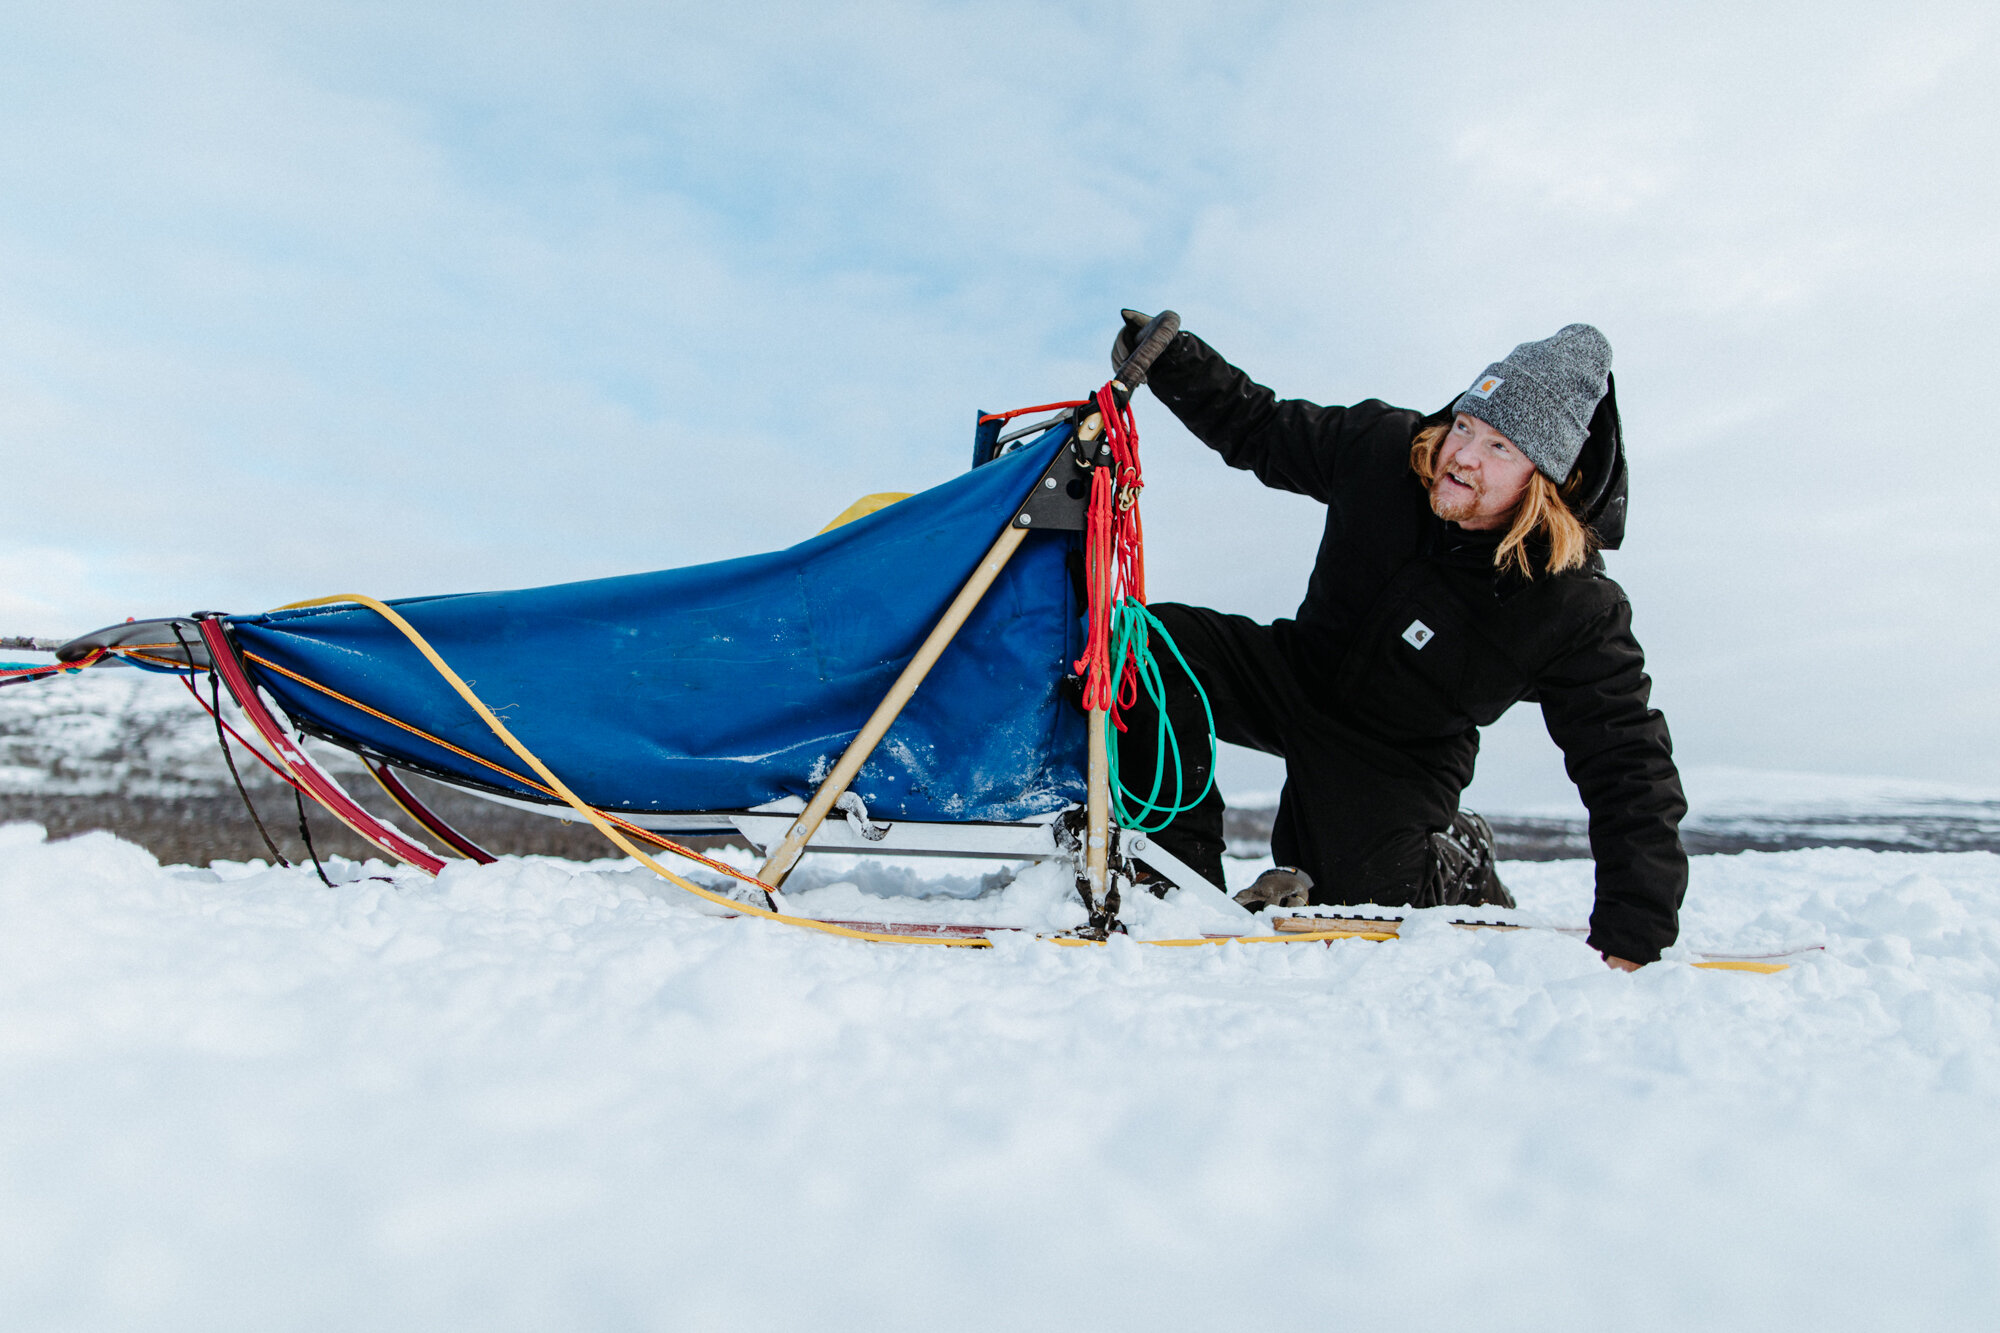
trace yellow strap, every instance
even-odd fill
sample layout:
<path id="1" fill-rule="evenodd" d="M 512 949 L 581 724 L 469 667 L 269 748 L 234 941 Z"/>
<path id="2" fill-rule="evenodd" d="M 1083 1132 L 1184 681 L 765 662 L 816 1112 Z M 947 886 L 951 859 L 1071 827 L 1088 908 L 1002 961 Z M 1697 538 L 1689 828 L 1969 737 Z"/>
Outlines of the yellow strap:
<path id="1" fill-rule="evenodd" d="M 1724 959 L 1697 962 L 1691 965 L 1697 968 L 1716 970 L 1740 971 L 1764 974 L 1770 974 L 1786 970 L 1789 965 L 1777 963 L 1742 960 L 1731 960 Z"/>
<path id="2" fill-rule="evenodd" d="M 858 930 L 810 918 L 781 913 L 731 899 L 678 876 L 625 838 L 597 809 L 582 801 L 516 738 L 429 644 L 421 634 L 389 605 L 363 594 L 345 594 L 312 599 L 273 608 L 277 611 L 299 610 L 348 603 L 360 605 L 384 617 L 418 650 L 507 747 L 547 782 L 548 787 L 617 847 L 672 884 L 728 910 L 822 933 L 873 942 L 980 948 L 992 947 L 989 940 L 979 937 L 916 936 Z M 1231 943 L 1312 942 L 1345 939 L 1390 940 L 1398 937 L 1393 931 L 1361 930 L 1328 930 L 1252 936 L 1138 941 L 1158 947 L 1194 947 Z M 1784 971 L 1783 964 L 1719 961 L 1695 964 L 1699 967 L 1760 972 Z M 1104 942 L 1051 936 L 1056 943 L 1068 946 L 1096 945 Z"/>
<path id="3" fill-rule="evenodd" d="M 543 779 L 555 793 L 622 851 L 671 883 L 695 895 L 737 913 L 761 917 L 833 935 L 885 943 L 932 943 L 964 947 L 991 947 L 985 939 L 922 937 L 863 931 L 778 912 L 737 901 L 704 888 L 667 869 L 617 831 L 600 812 L 576 796 L 551 770 L 526 748 L 437 653 L 422 635 L 390 606 L 364 594 L 346 594 L 312 599 L 283 606 L 275 610 L 298 610 L 345 603 L 358 604 L 382 616 L 410 641 L 500 740 Z"/>

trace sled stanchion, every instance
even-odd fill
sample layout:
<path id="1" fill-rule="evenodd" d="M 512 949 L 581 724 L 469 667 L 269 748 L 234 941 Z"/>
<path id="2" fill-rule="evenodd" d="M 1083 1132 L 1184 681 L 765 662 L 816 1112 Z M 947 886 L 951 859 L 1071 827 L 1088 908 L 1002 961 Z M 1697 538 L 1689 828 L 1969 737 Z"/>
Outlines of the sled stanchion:
<path id="1" fill-rule="evenodd" d="M 809 804 L 759 870 L 758 879 L 774 887 L 781 886 L 816 831 L 928 673 L 1022 543 L 1029 529 L 1017 521 L 1003 530 L 819 788 Z"/>
<path id="2" fill-rule="evenodd" d="M 1109 898 L 1108 851 L 1110 817 L 1108 745 L 1106 733 L 1109 723 L 1108 711 L 1094 708 L 1088 715 L 1088 759 L 1085 846 L 1085 875 L 1090 900 L 1086 905 L 1093 917 L 1114 918 L 1118 905 Z"/>

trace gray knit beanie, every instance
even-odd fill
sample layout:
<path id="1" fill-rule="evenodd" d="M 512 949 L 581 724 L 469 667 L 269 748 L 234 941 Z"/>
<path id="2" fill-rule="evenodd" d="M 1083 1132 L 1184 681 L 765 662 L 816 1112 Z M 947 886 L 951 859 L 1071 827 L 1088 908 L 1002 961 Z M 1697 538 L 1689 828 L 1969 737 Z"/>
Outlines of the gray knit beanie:
<path id="1" fill-rule="evenodd" d="M 1453 411 L 1478 418 L 1510 438 L 1543 474 L 1560 485 L 1572 470 L 1586 440 L 1593 413 L 1606 392 L 1613 354 L 1607 338 L 1591 324 L 1569 324 L 1547 339 L 1519 344 L 1503 361 L 1490 365 L 1453 406 Z"/>

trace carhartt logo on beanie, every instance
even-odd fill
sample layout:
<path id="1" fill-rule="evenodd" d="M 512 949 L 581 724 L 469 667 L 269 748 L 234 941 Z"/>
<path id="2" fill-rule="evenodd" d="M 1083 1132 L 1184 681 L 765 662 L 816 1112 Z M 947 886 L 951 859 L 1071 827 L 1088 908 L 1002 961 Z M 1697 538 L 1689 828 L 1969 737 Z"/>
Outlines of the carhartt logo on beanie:
<path id="1" fill-rule="evenodd" d="M 1569 324 L 1547 339 L 1519 344 L 1503 361 L 1489 365 L 1454 405 L 1453 411 L 1476 417 L 1509 437 L 1545 476 L 1560 484 L 1573 468 L 1585 442 L 1592 417 L 1606 390 L 1613 355 L 1608 340 L 1593 325 Z"/>

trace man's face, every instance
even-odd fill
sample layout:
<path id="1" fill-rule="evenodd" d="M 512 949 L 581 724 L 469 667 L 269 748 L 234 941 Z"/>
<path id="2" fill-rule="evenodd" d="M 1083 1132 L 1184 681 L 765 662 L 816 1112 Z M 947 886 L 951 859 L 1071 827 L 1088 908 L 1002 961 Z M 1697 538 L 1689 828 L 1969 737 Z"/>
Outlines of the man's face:
<path id="1" fill-rule="evenodd" d="M 1430 499 L 1434 513 L 1466 529 L 1478 531 L 1497 529 L 1511 521 L 1536 469 L 1509 438 L 1478 418 L 1462 413 L 1456 415 L 1439 449 Z"/>

